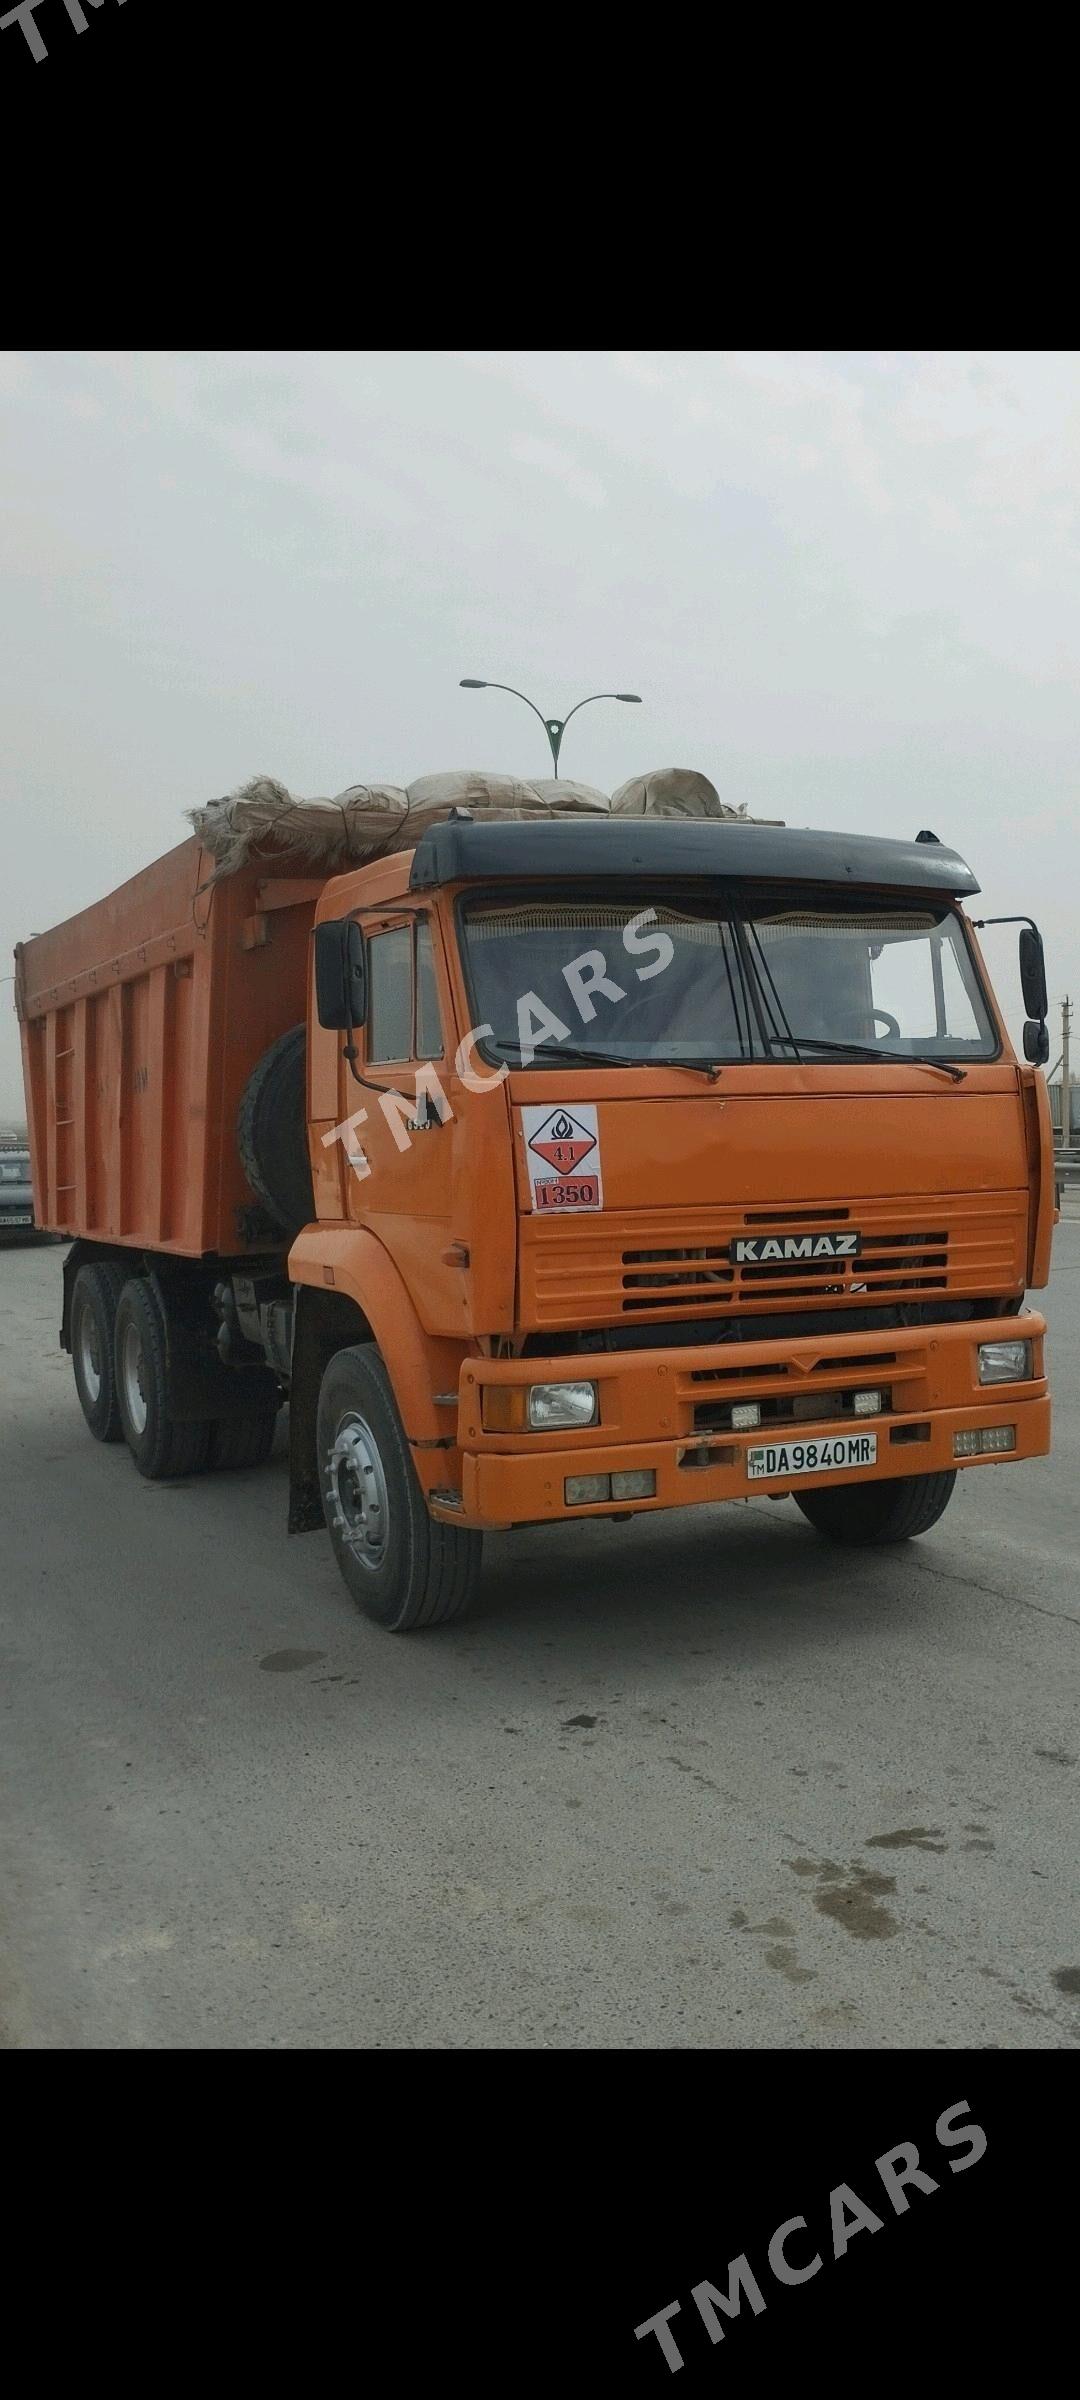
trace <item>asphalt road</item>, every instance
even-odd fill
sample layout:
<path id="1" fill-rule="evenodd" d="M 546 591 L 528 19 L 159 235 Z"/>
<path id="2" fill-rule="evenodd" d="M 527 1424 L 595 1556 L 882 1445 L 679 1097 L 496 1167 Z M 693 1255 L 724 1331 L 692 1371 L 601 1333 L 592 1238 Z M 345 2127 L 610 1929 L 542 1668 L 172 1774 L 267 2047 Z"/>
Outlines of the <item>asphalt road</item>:
<path id="1" fill-rule="evenodd" d="M 1080 1792 L 1080 1213 L 1059 1226 L 1049 1307 L 1057 1431 L 1051 1460 L 967 1471 L 937 1530 L 893 1555 L 838 1554 L 817 1541 L 792 1504 L 761 1503 L 490 1541 L 481 1604 L 468 1623 L 404 1641 L 382 1635 L 353 1612 L 322 1535 L 287 1540 L 285 1467 L 156 1487 L 87 1435 L 57 1336 L 61 1252 L 51 1246 L 0 1250 L 0 1622 L 3 1646 L 0 1865 L 0 2043 L 8 2047 L 598 2046 L 1059 2047 L 1080 2040 L 1077 1799 Z"/>

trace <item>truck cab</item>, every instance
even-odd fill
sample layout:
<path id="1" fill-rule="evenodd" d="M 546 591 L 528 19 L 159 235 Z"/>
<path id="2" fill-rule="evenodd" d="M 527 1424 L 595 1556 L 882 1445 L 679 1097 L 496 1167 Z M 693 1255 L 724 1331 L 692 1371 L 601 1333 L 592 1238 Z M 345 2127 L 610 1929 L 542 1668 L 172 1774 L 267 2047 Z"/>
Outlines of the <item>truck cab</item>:
<path id="1" fill-rule="evenodd" d="M 329 880 L 314 907 L 307 1046 L 307 1135 L 315 1213 L 289 1248 L 291 1527 L 327 1523 L 345 1580 L 368 1614 L 395 1631 L 457 1613 L 475 1582 L 485 1530 L 737 1499 L 794 1497 L 815 1531 L 840 1543 L 890 1543 L 930 1529 L 965 1467 L 1016 1462 L 1050 1446 L 1043 1321 L 1025 1299 L 1047 1281 L 1054 1200 L 1049 1109 L 1038 1065 L 1016 1059 L 963 904 L 979 889 L 967 864 L 931 836 L 911 843 L 713 821 L 564 819 L 538 824 L 445 822 L 407 851 Z M 1029 952 L 1032 1061 L 1046 1012 Z"/>

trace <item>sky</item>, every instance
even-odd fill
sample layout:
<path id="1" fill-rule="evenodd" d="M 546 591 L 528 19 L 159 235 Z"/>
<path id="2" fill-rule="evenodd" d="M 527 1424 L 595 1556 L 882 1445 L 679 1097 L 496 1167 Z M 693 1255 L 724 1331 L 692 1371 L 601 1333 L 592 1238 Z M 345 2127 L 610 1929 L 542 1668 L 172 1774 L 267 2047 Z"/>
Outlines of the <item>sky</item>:
<path id="1" fill-rule="evenodd" d="M 457 766 L 549 774 L 542 728 L 513 698 L 458 689 L 463 674 L 515 684 L 560 717 L 584 692 L 633 689 L 644 705 L 583 710 L 566 735 L 562 772 L 610 790 L 635 773 L 667 764 L 703 769 L 728 801 L 786 823 L 909 837 L 927 826 L 965 855 L 984 888 L 971 913 L 1034 914 L 1045 938 L 1051 1002 L 1080 994 L 1080 352 L 533 352 L 6 353 L 0 356 L 0 948 L 6 976 L 14 943 L 94 900 L 186 834 L 183 811 L 265 772 L 305 796 Z M 0 1122 L 24 1114 L 11 982 L 0 983 Z M 1021 1021 L 1012 927 L 985 934 L 985 951 L 1015 1034 Z"/>

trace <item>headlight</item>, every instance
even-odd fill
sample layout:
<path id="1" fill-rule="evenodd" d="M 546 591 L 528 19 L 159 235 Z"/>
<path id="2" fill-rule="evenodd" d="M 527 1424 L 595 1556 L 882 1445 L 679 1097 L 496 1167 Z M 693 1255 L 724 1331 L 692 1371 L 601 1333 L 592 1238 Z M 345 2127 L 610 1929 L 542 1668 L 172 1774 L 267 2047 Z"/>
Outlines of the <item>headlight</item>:
<path id="1" fill-rule="evenodd" d="M 978 1368 L 978 1379 L 981 1384 L 1010 1383 L 1030 1378 L 1032 1371 L 1032 1344 L 1027 1340 L 1001 1340 L 979 1345 L 977 1354 Z"/>
<path id="2" fill-rule="evenodd" d="M 598 1416 L 598 1391 L 594 1382 L 557 1383 L 531 1386 L 528 1396 L 528 1423 L 532 1429 L 542 1430 L 584 1427 L 594 1423 Z"/>

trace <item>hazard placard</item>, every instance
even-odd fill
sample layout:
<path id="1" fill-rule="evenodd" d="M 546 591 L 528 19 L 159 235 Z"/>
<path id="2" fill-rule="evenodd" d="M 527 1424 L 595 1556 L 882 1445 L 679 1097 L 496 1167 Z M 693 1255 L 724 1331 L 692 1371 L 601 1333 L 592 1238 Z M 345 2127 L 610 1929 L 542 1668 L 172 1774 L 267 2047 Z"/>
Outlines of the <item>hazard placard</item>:
<path id="1" fill-rule="evenodd" d="M 597 1105 L 582 1102 L 573 1106 L 526 1106 L 521 1111 L 532 1210 L 553 1213 L 603 1208 L 601 1157 Z"/>

